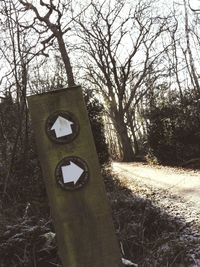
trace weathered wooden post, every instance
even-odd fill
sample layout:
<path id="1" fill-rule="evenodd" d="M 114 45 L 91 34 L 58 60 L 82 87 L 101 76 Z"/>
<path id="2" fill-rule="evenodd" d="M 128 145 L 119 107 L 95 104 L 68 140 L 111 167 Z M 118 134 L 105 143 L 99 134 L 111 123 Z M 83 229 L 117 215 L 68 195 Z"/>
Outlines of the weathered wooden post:
<path id="1" fill-rule="evenodd" d="M 78 86 L 28 97 L 28 102 L 36 138 L 37 147 L 45 181 L 56 231 L 59 253 L 63 267 L 117 267 L 122 266 L 120 254 L 111 217 L 110 209 L 107 202 L 103 181 L 100 172 L 96 151 L 90 126 L 85 105 L 83 100 L 81 88 Z"/>

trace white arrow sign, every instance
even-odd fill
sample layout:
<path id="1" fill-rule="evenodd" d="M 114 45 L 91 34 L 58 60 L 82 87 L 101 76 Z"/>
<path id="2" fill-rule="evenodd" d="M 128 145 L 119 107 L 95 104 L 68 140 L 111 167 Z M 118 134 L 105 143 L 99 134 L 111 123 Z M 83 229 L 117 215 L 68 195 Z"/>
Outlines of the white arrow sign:
<path id="1" fill-rule="evenodd" d="M 63 179 L 64 183 L 68 183 L 73 182 L 74 184 L 75 185 L 81 176 L 84 171 L 84 170 L 77 165 L 75 164 L 71 161 L 70 160 L 70 164 L 66 166 L 63 166 L 61 167 Z"/>
<path id="2" fill-rule="evenodd" d="M 57 138 L 69 135 L 73 133 L 71 125 L 75 124 L 74 123 L 60 116 L 59 115 L 52 127 L 51 130 L 55 130 L 55 133 Z"/>

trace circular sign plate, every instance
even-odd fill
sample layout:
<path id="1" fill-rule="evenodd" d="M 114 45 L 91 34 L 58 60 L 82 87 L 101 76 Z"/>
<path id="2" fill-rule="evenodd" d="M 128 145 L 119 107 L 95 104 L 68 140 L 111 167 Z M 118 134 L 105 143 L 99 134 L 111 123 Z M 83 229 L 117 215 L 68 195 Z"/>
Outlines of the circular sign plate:
<path id="1" fill-rule="evenodd" d="M 46 122 L 46 132 L 49 138 L 53 141 L 59 143 L 69 143 L 74 140 L 74 138 L 78 135 L 79 129 L 79 125 L 77 120 L 74 115 L 69 112 L 65 111 L 57 111 L 49 116 Z"/>
<path id="2" fill-rule="evenodd" d="M 74 190 L 82 187 L 88 182 L 89 178 L 89 172 L 88 167 L 85 161 L 84 161 L 78 157 L 66 157 L 59 162 L 56 168 L 55 173 L 56 180 L 59 186 L 60 186 L 64 189 L 69 190 Z"/>

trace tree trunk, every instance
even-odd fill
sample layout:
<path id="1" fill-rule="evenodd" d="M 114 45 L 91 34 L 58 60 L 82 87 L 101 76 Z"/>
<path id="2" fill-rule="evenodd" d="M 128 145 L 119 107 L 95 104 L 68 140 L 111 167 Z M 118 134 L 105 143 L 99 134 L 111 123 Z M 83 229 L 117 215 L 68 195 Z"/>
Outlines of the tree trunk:
<path id="1" fill-rule="evenodd" d="M 121 146 L 122 148 L 123 156 L 122 161 L 126 162 L 130 162 L 134 161 L 135 158 L 132 145 L 131 139 L 129 138 L 126 124 L 124 123 L 123 116 L 118 116 L 118 117 L 114 123 L 116 130 L 120 139 Z"/>
<path id="2" fill-rule="evenodd" d="M 139 153 L 139 147 L 137 138 L 135 132 L 134 127 L 132 127 L 131 130 L 133 137 L 134 149 L 135 155 L 138 155 Z"/>
<path id="3" fill-rule="evenodd" d="M 132 116 L 127 110 L 126 114 L 127 118 L 127 124 L 130 128 L 130 130 L 132 135 L 133 141 L 133 145 L 134 153 L 136 156 L 139 152 L 139 148 L 136 135 L 135 132 L 136 132 L 135 117 L 135 112 L 136 111 L 132 112 Z"/>
<path id="4" fill-rule="evenodd" d="M 68 57 L 68 52 L 67 52 L 63 38 L 63 37 L 60 32 L 60 34 L 55 35 L 57 39 L 59 47 L 60 52 L 64 63 L 67 76 L 68 82 L 68 86 L 71 87 L 69 86 L 74 86 L 75 84 L 72 68 L 69 56 Z"/>

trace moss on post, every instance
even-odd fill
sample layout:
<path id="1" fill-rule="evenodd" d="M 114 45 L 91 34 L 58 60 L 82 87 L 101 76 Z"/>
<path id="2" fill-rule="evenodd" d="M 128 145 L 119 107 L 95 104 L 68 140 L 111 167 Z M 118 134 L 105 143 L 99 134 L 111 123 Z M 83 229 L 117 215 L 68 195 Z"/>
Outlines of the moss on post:
<path id="1" fill-rule="evenodd" d="M 100 172 L 97 155 L 89 122 L 85 105 L 83 100 L 81 88 L 78 86 L 29 97 L 28 100 L 33 125 L 35 133 L 39 156 L 45 181 L 55 226 L 60 257 L 64 267 L 117 267 L 121 266 L 120 254 L 114 230 L 110 209 L 108 205 L 103 181 Z M 59 186 L 56 180 L 55 173 L 56 167 L 61 160 L 67 157 L 78 157 L 82 159 L 87 163 L 89 176 L 88 182 L 78 189 L 74 190 L 66 190 Z M 77 118 L 79 125 L 79 131 L 76 137 L 71 142 L 63 144 L 57 143 L 51 140 L 48 136 L 45 128 L 46 122 L 50 115 L 58 111 L 69 112 Z"/>

